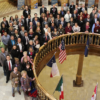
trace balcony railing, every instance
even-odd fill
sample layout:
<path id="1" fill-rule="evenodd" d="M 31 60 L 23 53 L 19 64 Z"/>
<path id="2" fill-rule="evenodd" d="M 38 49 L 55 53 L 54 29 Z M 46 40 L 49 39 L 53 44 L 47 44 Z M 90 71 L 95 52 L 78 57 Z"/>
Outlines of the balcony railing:
<path id="1" fill-rule="evenodd" d="M 44 45 L 40 48 L 38 53 L 37 53 L 35 58 L 34 61 L 34 74 L 36 79 L 35 81 L 35 85 L 38 92 L 38 94 L 41 100 L 56 100 L 53 96 L 48 93 L 42 86 L 38 80 L 38 76 L 42 70 L 45 66 L 47 62 L 46 61 L 44 65 L 43 59 L 45 58 L 47 60 L 45 57 L 48 56 L 49 58 L 50 61 L 50 52 L 52 56 L 54 52 L 57 51 L 59 55 L 59 50 L 58 48 L 60 44 L 62 39 L 64 39 L 65 40 L 66 52 L 69 53 L 74 51 L 74 55 L 76 53 L 84 53 L 84 51 L 86 44 L 88 36 L 89 36 L 90 50 L 90 54 L 96 54 L 100 56 L 100 45 L 99 47 L 100 43 L 100 35 L 95 33 L 94 34 L 90 33 L 74 33 L 72 34 L 68 34 L 59 36 L 51 40 L 45 45 Z M 96 50 L 98 51 L 95 51 Z"/>

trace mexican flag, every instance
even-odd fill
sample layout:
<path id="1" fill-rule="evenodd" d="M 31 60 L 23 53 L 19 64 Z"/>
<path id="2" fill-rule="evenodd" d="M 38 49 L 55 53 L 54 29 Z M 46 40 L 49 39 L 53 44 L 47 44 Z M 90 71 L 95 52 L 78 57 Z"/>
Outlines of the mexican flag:
<path id="1" fill-rule="evenodd" d="M 97 93 L 97 89 L 98 83 L 97 84 L 95 87 L 91 100 L 96 100 Z"/>
<path id="2" fill-rule="evenodd" d="M 63 77 L 61 77 L 61 78 L 55 90 L 55 91 L 59 91 L 60 93 L 59 100 L 64 99 L 64 95 L 63 88 Z"/>

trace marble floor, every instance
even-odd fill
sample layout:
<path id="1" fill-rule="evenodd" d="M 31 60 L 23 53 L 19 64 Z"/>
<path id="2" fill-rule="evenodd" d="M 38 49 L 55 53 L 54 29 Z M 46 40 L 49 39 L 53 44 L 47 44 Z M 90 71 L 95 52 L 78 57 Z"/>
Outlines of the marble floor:
<path id="1" fill-rule="evenodd" d="M 91 100 L 92 95 L 95 87 L 98 81 L 97 99 L 95 100 L 100 100 L 100 57 L 94 56 L 89 56 L 86 58 L 84 58 L 83 69 L 82 76 L 82 80 L 83 78 L 84 83 L 83 87 L 73 87 L 73 80 L 77 79 L 76 78 L 77 69 L 78 63 L 79 55 L 68 55 L 67 58 L 67 60 L 62 63 L 64 64 L 60 64 L 56 58 L 56 60 L 60 74 L 60 76 L 57 76 L 53 78 L 50 78 L 50 76 L 51 68 L 47 66 L 43 69 L 38 78 L 41 84 L 44 88 L 46 91 L 56 98 L 59 99 L 59 92 L 55 92 L 54 95 L 53 94 L 54 91 L 60 79 L 61 75 L 63 75 L 63 79 L 64 83 L 63 81 L 64 93 L 64 100 Z"/>

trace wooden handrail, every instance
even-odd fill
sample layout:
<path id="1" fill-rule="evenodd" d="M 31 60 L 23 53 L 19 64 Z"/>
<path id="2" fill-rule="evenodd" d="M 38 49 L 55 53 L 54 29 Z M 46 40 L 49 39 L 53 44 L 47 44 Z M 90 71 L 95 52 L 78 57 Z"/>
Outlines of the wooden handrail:
<path id="1" fill-rule="evenodd" d="M 66 47 L 70 46 L 69 48 L 73 46 L 75 47 L 75 45 L 78 45 L 78 47 L 82 47 L 82 49 L 86 47 L 85 46 L 87 41 L 88 34 L 89 35 L 89 39 L 91 47 L 96 46 L 99 50 L 100 48 L 100 34 L 94 33 L 95 34 L 91 33 L 87 33 L 79 32 L 80 33 L 75 33 L 62 35 L 55 38 L 49 41 L 48 42 L 48 43 L 40 47 L 39 51 L 36 55 L 34 61 L 34 70 L 33 70 L 35 78 L 36 78 L 35 83 L 38 93 L 38 94 L 41 99 L 42 100 L 57 100 L 47 92 L 42 86 L 38 80 L 37 76 L 38 76 L 41 71 L 44 67 L 41 68 L 41 65 L 38 64 L 43 60 L 41 59 L 44 59 L 46 55 L 55 50 L 57 50 L 59 45 L 60 45 L 61 41 L 63 38 L 64 36 L 65 38 L 65 43 Z M 84 51 L 83 49 L 82 53 Z M 100 53 L 99 54 L 100 56 Z"/>

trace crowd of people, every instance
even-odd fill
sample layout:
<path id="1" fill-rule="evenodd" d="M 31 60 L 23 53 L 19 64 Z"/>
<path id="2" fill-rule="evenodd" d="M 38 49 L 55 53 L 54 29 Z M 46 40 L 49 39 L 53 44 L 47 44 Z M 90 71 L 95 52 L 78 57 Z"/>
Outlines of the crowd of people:
<path id="1" fill-rule="evenodd" d="M 0 62 L 3 68 L 4 74 L 6 77 L 6 83 L 8 83 L 10 79 L 11 80 L 12 88 L 12 95 L 14 98 L 15 94 L 15 87 L 17 87 L 17 90 L 19 94 L 21 94 L 20 89 L 20 85 L 25 94 L 27 94 L 27 92 L 31 90 L 30 83 L 31 82 L 35 80 L 33 70 L 34 70 L 32 66 L 35 55 L 39 50 L 40 46 L 44 45 L 50 40 L 64 34 L 71 34 L 77 32 L 83 32 L 90 33 L 88 32 L 96 33 L 100 34 L 100 10 L 95 6 L 90 14 L 87 13 L 87 6 L 86 8 L 84 4 L 80 9 L 77 4 L 75 6 L 73 1 L 71 4 L 72 5 L 66 6 L 66 3 L 59 11 L 55 6 L 54 4 L 52 8 L 50 8 L 50 12 L 43 4 L 42 7 L 40 9 L 40 17 L 37 16 L 37 13 L 34 13 L 34 17 L 32 19 L 31 14 L 31 10 L 27 7 L 29 6 L 25 6 L 25 10 L 24 8 L 23 13 L 21 16 L 15 15 L 15 17 L 11 16 L 8 22 L 6 19 L 6 17 L 3 17 L 3 21 L 1 23 L 1 39 L 5 47 L 6 48 L 1 48 L 0 58 Z"/>

